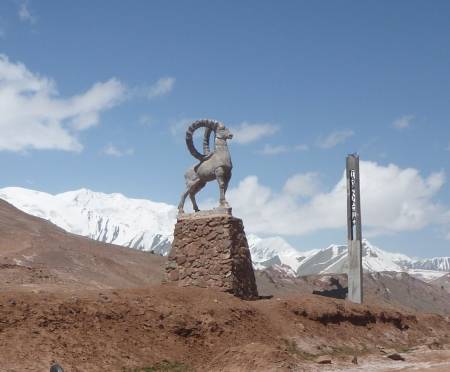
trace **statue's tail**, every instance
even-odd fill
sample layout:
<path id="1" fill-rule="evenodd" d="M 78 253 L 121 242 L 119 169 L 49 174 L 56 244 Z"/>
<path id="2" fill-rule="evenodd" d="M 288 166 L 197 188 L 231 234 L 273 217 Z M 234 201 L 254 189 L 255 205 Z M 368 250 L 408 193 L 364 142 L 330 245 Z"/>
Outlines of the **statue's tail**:
<path id="1" fill-rule="evenodd" d="M 219 122 L 213 120 L 205 119 L 201 119 L 191 124 L 187 130 L 186 135 L 186 142 L 188 149 L 193 156 L 197 159 L 201 161 L 205 160 L 211 153 L 210 148 L 210 136 L 212 131 L 216 131 Z M 196 130 L 203 127 L 205 130 L 203 140 L 203 154 L 200 153 L 195 147 L 193 140 L 193 135 Z"/>

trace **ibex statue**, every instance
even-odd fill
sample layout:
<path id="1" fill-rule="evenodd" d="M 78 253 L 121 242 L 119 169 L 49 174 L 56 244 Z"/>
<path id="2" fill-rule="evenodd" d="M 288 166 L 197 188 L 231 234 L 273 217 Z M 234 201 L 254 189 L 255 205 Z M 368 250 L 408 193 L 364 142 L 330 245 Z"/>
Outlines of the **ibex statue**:
<path id="1" fill-rule="evenodd" d="M 209 181 L 217 180 L 220 188 L 220 206 L 224 208 L 229 207 L 225 198 L 225 194 L 231 177 L 232 165 L 231 159 L 227 144 L 227 139 L 232 139 L 233 135 L 222 123 L 212 120 L 202 119 L 191 124 L 186 133 L 186 144 L 191 154 L 201 162 L 188 169 L 185 174 L 186 190 L 182 195 L 178 208 L 180 214 L 185 212 L 183 210 L 186 198 L 189 194 L 195 212 L 199 211 L 195 196 Z M 196 149 L 193 142 L 193 134 L 198 128 L 205 128 L 203 143 L 203 150 L 204 154 L 199 153 Z M 214 151 L 211 152 L 209 144 L 211 132 L 215 133 L 215 144 Z"/>

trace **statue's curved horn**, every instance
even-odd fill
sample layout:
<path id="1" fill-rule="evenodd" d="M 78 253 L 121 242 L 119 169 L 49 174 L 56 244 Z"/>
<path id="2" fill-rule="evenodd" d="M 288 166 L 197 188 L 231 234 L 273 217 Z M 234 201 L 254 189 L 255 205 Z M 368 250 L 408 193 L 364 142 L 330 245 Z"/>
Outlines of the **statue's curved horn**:
<path id="1" fill-rule="evenodd" d="M 205 129 L 203 141 L 203 152 L 205 156 L 207 156 L 209 155 L 211 151 L 210 146 L 210 137 L 212 130 L 213 132 L 213 128 L 209 127 L 206 127 Z M 215 130 L 215 127 L 214 129 Z"/>
<path id="2" fill-rule="evenodd" d="M 209 155 L 210 151 L 209 143 L 210 137 L 211 132 L 216 130 L 218 123 L 217 121 L 205 119 L 195 121 L 195 122 L 191 124 L 187 130 L 186 135 L 186 142 L 188 149 L 192 155 L 196 158 L 201 161 L 207 156 Z M 198 129 L 203 127 L 206 128 L 205 131 L 203 141 L 203 148 L 204 154 L 201 154 L 195 147 L 193 140 L 193 133 Z"/>

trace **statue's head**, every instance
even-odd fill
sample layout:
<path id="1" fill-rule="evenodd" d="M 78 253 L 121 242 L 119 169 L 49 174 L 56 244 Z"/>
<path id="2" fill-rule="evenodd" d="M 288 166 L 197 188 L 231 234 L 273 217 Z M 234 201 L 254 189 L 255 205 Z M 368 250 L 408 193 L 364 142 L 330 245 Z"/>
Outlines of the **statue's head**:
<path id="1" fill-rule="evenodd" d="M 233 137 L 233 135 L 228 128 L 226 128 L 224 124 L 220 123 L 218 123 L 216 129 L 216 138 L 225 140 L 234 138 Z"/>

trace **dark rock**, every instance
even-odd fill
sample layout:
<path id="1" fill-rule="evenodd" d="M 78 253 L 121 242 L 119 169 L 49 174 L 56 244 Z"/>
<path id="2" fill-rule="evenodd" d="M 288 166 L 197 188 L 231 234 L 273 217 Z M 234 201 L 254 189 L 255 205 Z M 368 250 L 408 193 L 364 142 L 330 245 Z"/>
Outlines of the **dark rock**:
<path id="1" fill-rule="evenodd" d="M 394 353 L 387 355 L 387 359 L 388 358 L 392 360 L 399 361 L 404 361 L 405 359 L 404 357 L 397 353 Z"/>
<path id="2" fill-rule="evenodd" d="M 63 368 L 59 365 L 59 364 L 55 363 L 51 365 L 50 372 L 64 372 Z"/>
<path id="3" fill-rule="evenodd" d="M 316 361 L 319 364 L 332 364 L 332 361 L 330 357 L 328 356 L 321 356 L 317 358 Z"/>
<path id="4" fill-rule="evenodd" d="M 429 349 L 434 350 L 443 350 L 444 348 L 444 344 L 443 346 L 440 342 L 436 341 L 434 341 L 428 344 L 427 345 Z"/>

